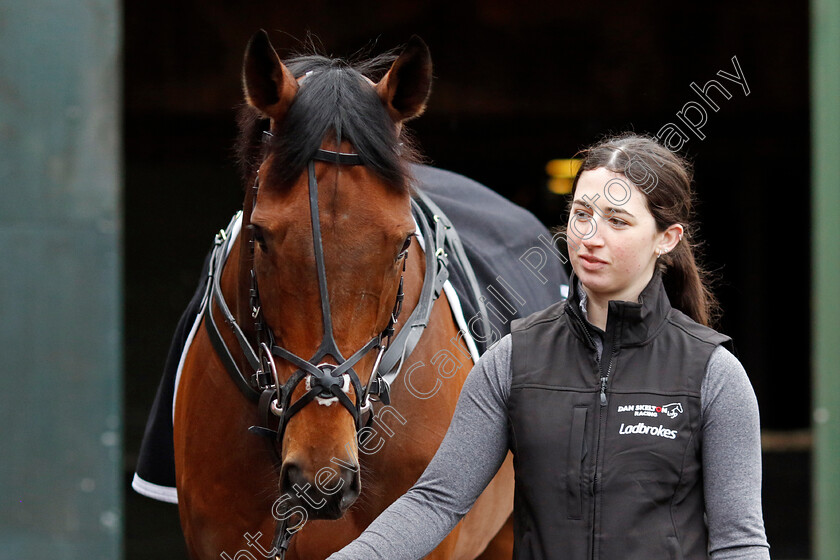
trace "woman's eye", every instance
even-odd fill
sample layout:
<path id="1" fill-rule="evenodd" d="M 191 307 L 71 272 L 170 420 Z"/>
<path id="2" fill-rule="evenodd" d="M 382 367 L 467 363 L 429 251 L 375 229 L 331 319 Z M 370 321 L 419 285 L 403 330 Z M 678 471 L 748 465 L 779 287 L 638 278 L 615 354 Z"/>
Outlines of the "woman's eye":
<path id="1" fill-rule="evenodd" d="M 590 219 L 590 215 L 584 211 L 583 210 L 579 210 L 574 213 L 574 217 L 579 220 L 588 220 Z"/>
<path id="2" fill-rule="evenodd" d="M 613 225 L 621 227 L 628 225 L 625 221 L 618 218 L 611 218 L 610 221 Z"/>

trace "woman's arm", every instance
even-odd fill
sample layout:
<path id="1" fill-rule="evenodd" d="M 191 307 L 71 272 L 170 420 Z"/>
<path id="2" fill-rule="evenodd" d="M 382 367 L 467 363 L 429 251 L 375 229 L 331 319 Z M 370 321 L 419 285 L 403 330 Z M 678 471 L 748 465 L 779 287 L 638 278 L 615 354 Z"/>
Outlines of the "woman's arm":
<path id="1" fill-rule="evenodd" d="M 439 449 L 419 480 L 410 490 L 389 507 L 351 544 L 331 556 L 327 560 L 374 560 L 411 560 L 423 558 L 439 544 L 466 513 L 499 469 L 508 451 L 506 402 L 509 395 L 511 343 L 508 335 L 481 358 L 466 379 L 450 426 Z"/>
<path id="2" fill-rule="evenodd" d="M 720 346 L 711 356 L 701 391 L 703 414 L 703 433 L 702 448 L 705 501 L 709 535 L 709 552 L 713 560 L 769 560 L 769 546 L 766 539 L 761 506 L 761 447 L 758 406 L 754 392 L 743 366 L 732 354 Z"/>

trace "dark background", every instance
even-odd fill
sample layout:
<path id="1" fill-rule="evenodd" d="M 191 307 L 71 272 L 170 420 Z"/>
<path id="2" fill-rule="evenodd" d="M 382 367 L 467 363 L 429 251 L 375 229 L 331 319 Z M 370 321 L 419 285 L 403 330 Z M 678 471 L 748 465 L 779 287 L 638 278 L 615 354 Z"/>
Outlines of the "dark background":
<path id="1" fill-rule="evenodd" d="M 561 223 L 565 197 L 548 193 L 544 166 L 550 159 L 570 156 L 605 133 L 629 130 L 654 133 L 675 117 L 686 102 L 699 100 L 688 84 L 716 79 L 733 94 L 729 101 L 713 91 L 719 112 L 708 111 L 704 141 L 692 136 L 684 151 L 695 162 L 700 236 L 705 242 L 706 264 L 718 277 L 716 292 L 725 311 L 720 330 L 730 335 L 756 390 L 767 440 L 764 457 L 765 518 L 774 559 L 803 558 L 809 555 L 810 390 L 809 337 L 809 170 L 808 3 L 725 2 L 677 3 L 608 1 L 596 4 L 496 0 L 465 2 L 345 2 L 318 0 L 299 2 L 192 0 L 127 0 L 124 5 L 126 372 L 126 482 L 130 476 L 174 326 L 195 287 L 203 257 L 215 233 L 241 205 L 242 193 L 232 153 L 235 107 L 241 101 L 240 66 L 246 42 L 258 28 L 266 28 L 282 57 L 312 41 L 330 55 L 349 56 L 364 48 L 376 55 L 418 34 L 429 44 L 435 64 L 435 82 L 427 113 L 410 125 L 432 164 L 468 175 L 533 211 L 548 227 Z M 175 508 L 138 496 L 126 486 L 127 558 L 185 558 Z M 734 73 L 732 57 L 736 55 L 751 91 L 748 97 L 737 84 L 716 76 L 718 70 Z"/>

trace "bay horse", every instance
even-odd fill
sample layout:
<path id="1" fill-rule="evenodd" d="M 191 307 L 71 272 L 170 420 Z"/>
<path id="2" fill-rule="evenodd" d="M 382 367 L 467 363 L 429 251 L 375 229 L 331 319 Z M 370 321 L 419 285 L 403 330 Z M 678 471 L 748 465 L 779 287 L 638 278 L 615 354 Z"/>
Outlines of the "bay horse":
<path id="1" fill-rule="evenodd" d="M 238 234 L 229 231 L 217 237 L 218 272 L 209 284 L 205 316 L 184 359 L 175 401 L 174 436 L 177 491 L 182 526 L 191 559 L 283 557 L 293 560 L 320 560 L 347 544 L 417 480 L 436 451 L 453 416 L 458 395 L 470 367 L 454 368 L 434 399 L 418 399 L 400 382 L 389 388 L 377 371 L 388 343 L 409 330 L 398 316 L 428 304 L 426 327 L 411 355 L 411 362 L 429 364 L 443 347 L 469 357 L 444 292 L 432 303 L 422 301 L 433 235 L 426 237 L 426 253 L 416 243 L 408 169 L 413 153 L 401 124 L 423 113 L 430 90 L 432 65 L 427 46 L 414 37 L 376 84 L 364 74 L 382 60 L 354 66 L 321 56 L 303 56 L 282 62 L 264 32 L 258 32 L 247 45 L 242 74 L 245 104 L 240 120 L 246 191 Z M 513 474 L 510 456 L 469 513 L 427 559 L 502 559 L 512 555 Z M 439 381 L 435 367 L 421 367 L 411 372 L 414 386 L 431 387 Z"/>

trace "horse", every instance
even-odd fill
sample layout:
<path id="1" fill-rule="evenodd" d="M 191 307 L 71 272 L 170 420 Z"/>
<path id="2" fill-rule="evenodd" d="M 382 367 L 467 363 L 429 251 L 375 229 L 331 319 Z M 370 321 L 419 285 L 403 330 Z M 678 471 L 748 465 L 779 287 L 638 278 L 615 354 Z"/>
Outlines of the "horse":
<path id="1" fill-rule="evenodd" d="M 456 324 L 446 291 L 432 301 L 423 300 L 430 268 L 449 255 L 434 244 L 435 230 L 428 229 L 425 252 L 417 242 L 408 164 L 414 156 L 402 124 L 423 113 L 431 89 L 431 53 L 420 38 L 412 38 L 376 83 L 365 74 L 382 63 L 382 58 L 356 65 L 316 55 L 282 61 L 263 30 L 252 37 L 246 49 L 242 77 L 245 102 L 240 121 L 240 150 L 246 185 L 242 213 L 235 227 L 217 236 L 216 275 L 208 284 L 204 317 L 184 357 L 174 407 L 175 466 L 179 512 L 189 554 L 194 559 L 284 557 L 293 560 L 322 559 L 352 541 L 383 510 L 411 487 L 431 460 L 447 428 L 473 358 L 462 331 Z M 513 467 L 510 456 L 462 522 L 427 558 L 492 560 L 512 557 Z M 412 351 L 403 350 L 397 361 L 425 365 L 410 372 L 413 387 L 440 387 L 433 398 L 418 398 L 406 383 L 389 384 L 379 372 L 399 369 L 400 363 L 381 368 L 388 349 L 400 349 L 399 336 L 413 329 L 404 313 L 427 306 L 425 326 Z M 460 368 L 451 358 L 444 378 L 432 364 L 442 348 L 468 365 Z"/>

